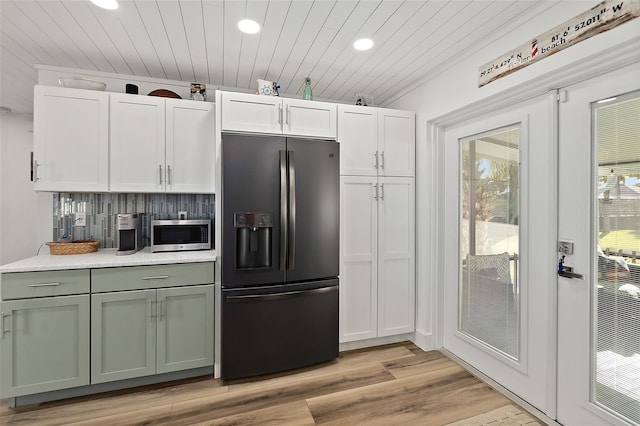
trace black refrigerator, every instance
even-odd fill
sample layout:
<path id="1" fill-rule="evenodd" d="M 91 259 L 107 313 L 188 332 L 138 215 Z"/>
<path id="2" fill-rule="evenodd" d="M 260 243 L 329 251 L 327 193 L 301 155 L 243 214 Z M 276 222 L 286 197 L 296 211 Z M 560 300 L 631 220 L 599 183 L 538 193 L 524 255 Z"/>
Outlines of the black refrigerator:
<path id="1" fill-rule="evenodd" d="M 306 366 L 333 359 L 338 356 L 339 188 L 339 144 L 333 141 L 257 135 L 223 134 L 221 150 L 222 162 L 222 278 L 221 331 L 221 376 L 224 380 L 260 375 Z"/>

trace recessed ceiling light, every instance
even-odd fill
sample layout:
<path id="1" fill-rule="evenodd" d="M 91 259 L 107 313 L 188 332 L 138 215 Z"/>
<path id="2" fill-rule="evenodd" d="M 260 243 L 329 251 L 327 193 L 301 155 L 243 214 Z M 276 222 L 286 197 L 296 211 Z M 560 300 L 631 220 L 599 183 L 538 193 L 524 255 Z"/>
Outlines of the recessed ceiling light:
<path id="1" fill-rule="evenodd" d="M 243 32 L 249 34 L 254 34 L 260 31 L 260 25 L 256 22 L 252 20 L 246 19 L 238 22 L 238 28 Z"/>
<path id="2" fill-rule="evenodd" d="M 106 9 L 110 10 L 114 10 L 118 8 L 118 4 L 116 0 L 90 0 L 91 2 L 100 7 Z"/>
<path id="3" fill-rule="evenodd" d="M 360 50 L 367 50 L 371 48 L 374 44 L 374 42 L 370 39 L 360 39 L 356 41 L 355 41 L 353 45 L 355 49 Z"/>

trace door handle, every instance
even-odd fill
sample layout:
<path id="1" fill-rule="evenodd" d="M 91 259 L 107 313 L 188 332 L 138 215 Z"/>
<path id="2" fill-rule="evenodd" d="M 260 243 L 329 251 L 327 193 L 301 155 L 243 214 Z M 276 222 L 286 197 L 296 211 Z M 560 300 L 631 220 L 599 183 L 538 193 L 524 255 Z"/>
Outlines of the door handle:
<path id="1" fill-rule="evenodd" d="M 280 271 L 285 271 L 286 263 L 287 241 L 287 224 L 288 220 L 287 199 L 287 165 L 286 152 L 282 149 L 279 153 L 280 157 L 280 242 L 279 265 Z"/>
<path id="2" fill-rule="evenodd" d="M 167 183 L 168 185 L 172 185 L 172 174 L 170 165 L 167 165 Z"/>
<path id="3" fill-rule="evenodd" d="M 375 160 L 375 167 L 377 170 L 379 166 L 378 159 L 378 151 L 376 150 L 374 154 L 373 153 Z"/>
<path id="4" fill-rule="evenodd" d="M 296 184 L 294 151 L 288 151 L 289 181 L 289 226 L 288 257 L 288 270 L 294 270 L 295 264 L 296 233 Z"/>
<path id="5" fill-rule="evenodd" d="M 285 124 L 288 125 L 289 125 L 289 115 L 290 113 L 289 108 L 289 104 L 288 106 L 287 104 L 286 109 Z"/>
<path id="6" fill-rule="evenodd" d="M 374 184 L 373 187 L 374 185 L 374 192 L 375 190 L 374 196 L 374 200 L 378 200 L 378 184 Z"/>
<path id="7" fill-rule="evenodd" d="M 381 193 L 380 198 L 380 200 L 384 200 L 384 184 L 380 184 Z"/>
<path id="8" fill-rule="evenodd" d="M 40 283 L 27 285 L 27 287 L 47 287 L 58 286 L 61 284 L 57 282 L 52 282 L 50 283 Z"/>
<path id="9" fill-rule="evenodd" d="M 5 330 L 4 323 L 5 316 L 6 317 L 11 316 L 10 314 L 6 314 L 3 312 L 1 312 L 0 315 L 0 331 L 1 331 L 0 335 L 0 339 L 3 339 L 5 334 L 11 332 L 11 330 Z"/>
<path id="10" fill-rule="evenodd" d="M 380 153 L 381 159 L 381 164 L 380 168 L 383 169 L 384 169 L 384 162 L 385 164 L 384 157 L 384 151 L 381 151 L 381 155 Z"/>
<path id="11" fill-rule="evenodd" d="M 278 123 L 281 127 L 282 125 L 282 107 L 281 105 L 277 105 L 278 111 Z"/>
<path id="12" fill-rule="evenodd" d="M 164 299 L 160 299 L 159 304 L 159 318 L 162 322 L 164 315 Z"/>
<path id="13" fill-rule="evenodd" d="M 161 186 L 163 182 L 162 171 L 162 165 L 159 165 L 159 183 Z"/>
<path id="14" fill-rule="evenodd" d="M 170 277 L 167 275 L 162 275 L 160 276 L 146 276 L 142 277 L 142 280 L 150 280 L 163 279 L 167 279 Z"/>

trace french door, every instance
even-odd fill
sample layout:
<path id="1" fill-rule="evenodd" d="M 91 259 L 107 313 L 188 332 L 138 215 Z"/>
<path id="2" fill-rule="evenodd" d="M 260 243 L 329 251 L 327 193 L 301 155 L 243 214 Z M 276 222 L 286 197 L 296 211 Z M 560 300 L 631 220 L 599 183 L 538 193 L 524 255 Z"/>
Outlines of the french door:
<path id="1" fill-rule="evenodd" d="M 558 278 L 558 422 L 568 425 L 640 424 L 640 261 L 635 260 L 640 251 L 640 77 L 640 62 L 614 72 L 567 87 L 559 106 L 559 163 L 558 234 L 562 249 L 558 254 L 558 267 L 565 271 Z"/>
<path id="2" fill-rule="evenodd" d="M 551 417 L 555 418 L 555 302 L 556 260 L 554 249 L 556 242 L 556 135 L 555 130 L 556 92 L 551 92 L 524 103 L 445 129 L 444 161 L 447 167 L 444 173 L 444 245 L 443 250 L 444 314 L 443 347 Z"/>

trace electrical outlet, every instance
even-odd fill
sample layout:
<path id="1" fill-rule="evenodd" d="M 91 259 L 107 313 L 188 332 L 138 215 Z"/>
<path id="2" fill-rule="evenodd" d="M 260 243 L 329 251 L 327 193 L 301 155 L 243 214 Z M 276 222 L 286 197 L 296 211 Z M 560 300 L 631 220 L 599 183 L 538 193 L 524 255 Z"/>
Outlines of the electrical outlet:
<path id="1" fill-rule="evenodd" d="M 74 226 L 82 226 L 82 227 L 86 226 L 86 212 L 77 212 L 75 215 L 75 219 Z"/>
<path id="2" fill-rule="evenodd" d="M 187 211 L 179 211 L 178 214 L 178 219 L 181 220 L 186 220 L 187 218 Z"/>

